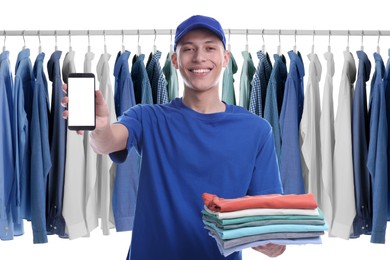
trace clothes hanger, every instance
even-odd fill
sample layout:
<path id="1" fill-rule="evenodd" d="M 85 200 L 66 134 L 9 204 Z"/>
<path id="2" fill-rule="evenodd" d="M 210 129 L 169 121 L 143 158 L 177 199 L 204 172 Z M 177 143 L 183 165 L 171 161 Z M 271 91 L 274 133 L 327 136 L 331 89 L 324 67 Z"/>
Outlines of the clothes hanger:
<path id="1" fill-rule="evenodd" d="M 88 39 L 88 47 L 87 51 L 90 52 L 91 52 L 90 37 L 90 32 L 89 29 L 87 33 Z"/>
<path id="2" fill-rule="evenodd" d="M 262 47 L 262 52 L 265 53 L 266 51 L 265 47 L 264 32 L 264 28 L 262 31 L 262 44 L 263 42 Z"/>
<path id="3" fill-rule="evenodd" d="M 173 41 L 173 33 L 171 28 L 170 33 L 170 51 L 171 53 L 174 52 Z"/>
<path id="4" fill-rule="evenodd" d="M 104 29 L 103 33 L 104 39 L 104 54 L 107 54 L 107 50 L 106 39 L 106 33 Z"/>
<path id="5" fill-rule="evenodd" d="M 380 45 L 379 44 L 381 33 L 380 29 L 378 32 L 377 48 L 377 52 L 379 55 L 380 51 Z"/>
<path id="6" fill-rule="evenodd" d="M 248 36 L 248 29 L 246 29 L 246 38 L 245 51 L 249 51 Z"/>
<path id="7" fill-rule="evenodd" d="M 297 30 L 295 30 L 294 33 L 294 44 L 293 49 L 294 53 L 297 53 L 297 49 L 296 40 Z"/>
<path id="8" fill-rule="evenodd" d="M 23 31 L 22 34 L 24 44 L 22 48 L 23 51 L 26 47 L 25 35 L 25 31 Z"/>
<path id="9" fill-rule="evenodd" d="M 124 53 L 125 52 L 124 37 L 124 31 L 122 28 L 122 46 L 121 53 Z"/>
<path id="10" fill-rule="evenodd" d="M 58 49 L 57 42 L 57 31 L 55 31 L 55 51 L 59 50 Z"/>
<path id="11" fill-rule="evenodd" d="M 153 49 L 153 53 L 154 55 L 157 51 L 156 40 L 157 34 L 155 28 L 154 30 L 154 34 Z"/>
<path id="12" fill-rule="evenodd" d="M 347 36 L 347 44 L 346 51 L 350 52 L 349 51 L 349 40 L 350 32 L 348 29 Z"/>
<path id="13" fill-rule="evenodd" d="M 315 30 L 313 30 L 313 36 L 312 43 L 311 54 L 314 54 L 315 45 L 314 41 L 315 35 Z"/>
<path id="14" fill-rule="evenodd" d="M 279 43 L 277 47 L 277 53 L 280 57 L 281 53 L 281 39 L 280 34 L 281 36 L 281 32 L 280 28 L 278 33 Z"/>
<path id="15" fill-rule="evenodd" d="M 364 38 L 364 32 L 362 29 L 361 38 L 361 51 L 364 51 L 363 36 Z"/>
<path id="16" fill-rule="evenodd" d="M 139 30 L 137 30 L 138 38 L 137 54 L 138 57 L 141 53 L 140 38 L 140 34 Z"/>
<path id="17" fill-rule="evenodd" d="M 41 41 L 40 35 L 40 31 L 38 31 L 38 38 L 39 42 L 38 53 L 41 53 L 42 52 Z"/>
<path id="18" fill-rule="evenodd" d="M 329 30 L 328 39 L 328 52 L 331 52 L 331 46 L 330 42 L 331 30 Z"/>
<path id="19" fill-rule="evenodd" d="M 69 35 L 68 33 L 69 37 L 69 52 L 73 51 L 72 50 L 71 37 L 71 32 L 69 29 Z"/>
<path id="20" fill-rule="evenodd" d="M 6 49 L 6 32 L 4 29 L 4 38 L 3 49 L 3 53 Z"/>

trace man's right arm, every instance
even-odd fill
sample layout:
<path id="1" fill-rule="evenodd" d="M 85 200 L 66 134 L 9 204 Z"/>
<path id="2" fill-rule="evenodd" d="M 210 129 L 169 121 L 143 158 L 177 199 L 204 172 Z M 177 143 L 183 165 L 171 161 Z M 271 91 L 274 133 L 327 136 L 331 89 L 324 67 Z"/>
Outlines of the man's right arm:
<path id="1" fill-rule="evenodd" d="M 95 130 L 90 133 L 91 138 L 90 140 L 90 144 L 93 149 L 96 153 L 103 154 L 107 154 L 112 152 L 124 150 L 126 148 L 128 136 L 128 130 L 124 125 L 120 124 L 112 124 L 109 121 L 109 113 L 107 104 L 105 101 L 101 91 L 97 90 L 96 93 L 96 126 Z"/>

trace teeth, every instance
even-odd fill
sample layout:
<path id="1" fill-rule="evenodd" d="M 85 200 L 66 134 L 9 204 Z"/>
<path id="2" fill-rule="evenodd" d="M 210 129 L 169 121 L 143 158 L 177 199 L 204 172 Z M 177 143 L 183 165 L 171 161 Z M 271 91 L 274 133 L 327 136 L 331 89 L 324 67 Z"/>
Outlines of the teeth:
<path id="1" fill-rule="evenodd" d="M 205 73 L 211 71 L 208 69 L 197 69 L 192 71 L 195 73 Z"/>

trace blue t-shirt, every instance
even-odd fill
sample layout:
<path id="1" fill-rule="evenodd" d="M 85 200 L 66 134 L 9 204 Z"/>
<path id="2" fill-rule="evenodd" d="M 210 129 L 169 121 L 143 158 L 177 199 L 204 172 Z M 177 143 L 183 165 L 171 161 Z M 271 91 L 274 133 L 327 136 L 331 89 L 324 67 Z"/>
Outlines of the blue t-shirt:
<path id="1" fill-rule="evenodd" d="M 138 194 L 131 248 L 128 259 L 146 259 L 193 260 L 241 259 L 241 253 L 235 253 L 226 258 L 221 254 L 215 241 L 204 227 L 201 213 L 203 206 L 202 193 L 207 192 L 226 198 L 232 198 L 259 194 L 282 193 L 282 189 L 275 151 L 272 130 L 268 122 L 241 107 L 226 104 L 226 112 L 207 114 L 201 114 L 183 105 L 181 97 L 169 103 L 160 105 L 137 105 L 129 109 L 119 118 L 119 122 L 126 126 L 129 132 L 129 137 L 127 145 L 128 151 L 133 145 L 142 155 L 142 161 Z M 111 153 L 111 157 L 116 163 L 124 159 L 126 151 Z"/>

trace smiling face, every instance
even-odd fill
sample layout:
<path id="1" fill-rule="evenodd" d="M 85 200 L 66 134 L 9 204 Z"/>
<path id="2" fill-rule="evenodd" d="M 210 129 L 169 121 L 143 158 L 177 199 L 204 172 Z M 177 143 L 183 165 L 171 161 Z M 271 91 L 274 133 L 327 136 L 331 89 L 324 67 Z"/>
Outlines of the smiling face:
<path id="1" fill-rule="evenodd" d="M 179 69 L 183 79 L 185 89 L 190 89 L 197 92 L 203 92 L 214 88 L 218 89 L 221 73 L 223 69 L 227 65 L 229 58 L 229 53 L 225 50 L 222 42 L 215 34 L 208 30 L 204 29 L 197 29 L 187 33 L 180 41 L 177 46 L 176 51 L 172 56 L 172 62 L 176 69 Z"/>

